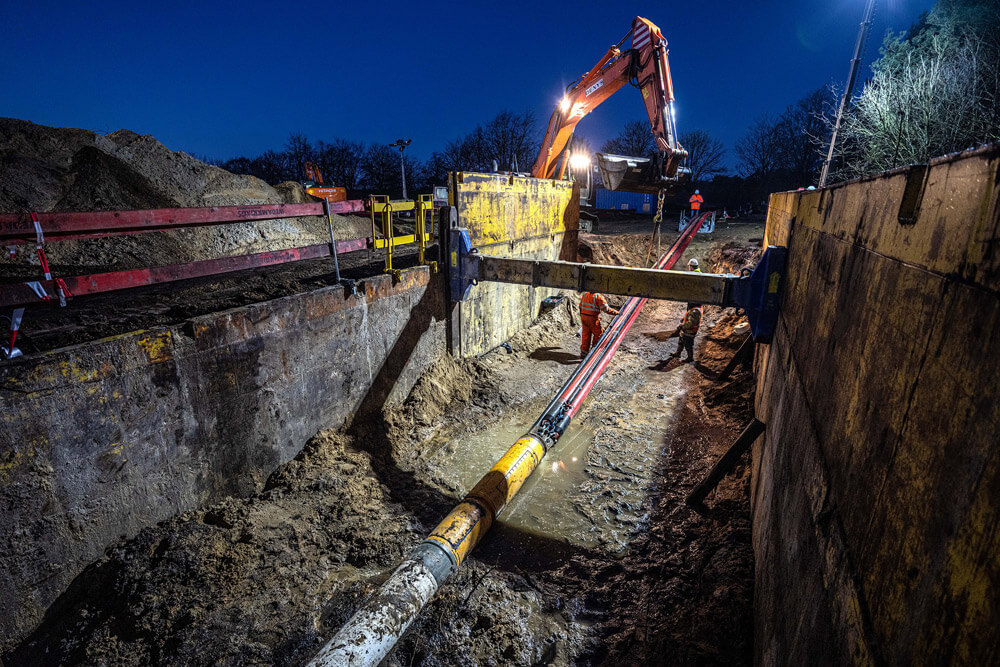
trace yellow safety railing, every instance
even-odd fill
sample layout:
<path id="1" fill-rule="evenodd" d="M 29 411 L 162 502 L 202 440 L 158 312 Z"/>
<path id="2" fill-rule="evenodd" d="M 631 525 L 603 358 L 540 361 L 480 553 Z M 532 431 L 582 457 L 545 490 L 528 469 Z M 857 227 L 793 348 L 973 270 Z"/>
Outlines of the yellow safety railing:
<path id="1" fill-rule="evenodd" d="M 428 243 L 434 240 L 433 225 L 433 194 L 418 195 L 417 200 L 390 201 L 387 195 L 371 195 L 369 208 L 375 249 L 386 248 L 385 265 L 385 272 L 398 274 L 399 270 L 393 267 L 393 254 L 395 246 L 418 243 L 418 261 L 431 267 L 432 271 L 437 272 L 437 262 L 425 260 L 425 253 Z M 393 232 L 393 212 L 415 211 L 415 230 L 413 234 L 395 236 Z M 379 227 L 383 238 L 376 238 Z"/>

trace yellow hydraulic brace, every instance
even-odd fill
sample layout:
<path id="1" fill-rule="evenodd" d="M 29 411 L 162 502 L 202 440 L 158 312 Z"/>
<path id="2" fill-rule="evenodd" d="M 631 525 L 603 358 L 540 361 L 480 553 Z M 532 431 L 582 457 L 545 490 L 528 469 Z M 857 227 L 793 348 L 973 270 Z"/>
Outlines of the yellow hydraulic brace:
<path id="1" fill-rule="evenodd" d="M 395 246 L 417 243 L 419 250 L 419 263 L 429 265 L 433 271 L 437 272 L 437 262 L 426 262 L 425 253 L 428 242 L 433 240 L 434 235 L 426 230 L 428 212 L 433 212 L 433 196 L 429 194 L 419 195 L 417 201 L 390 201 L 387 195 L 370 195 L 369 208 L 374 248 L 386 248 L 385 271 L 392 274 L 398 279 L 401 272 L 393 267 L 393 254 Z M 394 236 L 392 214 L 403 211 L 415 211 L 416 228 L 414 234 Z M 377 232 L 380 227 L 383 238 L 377 238 Z"/>
<path id="2" fill-rule="evenodd" d="M 416 213 L 416 228 L 415 230 L 418 242 L 419 251 L 418 260 L 420 264 L 427 264 L 435 274 L 438 269 L 436 261 L 426 261 L 425 256 L 427 241 L 433 239 L 433 234 L 426 234 L 428 215 L 430 215 L 431 227 L 433 231 L 433 194 L 418 195 L 418 205 Z"/>

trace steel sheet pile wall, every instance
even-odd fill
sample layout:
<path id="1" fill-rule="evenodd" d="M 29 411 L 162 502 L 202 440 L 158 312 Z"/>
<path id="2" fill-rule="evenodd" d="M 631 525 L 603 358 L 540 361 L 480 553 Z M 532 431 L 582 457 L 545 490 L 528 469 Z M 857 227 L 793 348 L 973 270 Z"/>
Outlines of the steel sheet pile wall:
<path id="1" fill-rule="evenodd" d="M 773 343 L 758 358 L 757 413 L 768 429 L 754 448 L 753 512 L 756 565 L 755 648 L 759 664 L 990 663 L 998 663 L 1000 552 L 1000 402 L 997 395 L 1000 360 L 1000 226 L 998 222 L 1000 146 L 935 160 L 928 170 L 918 167 L 820 191 L 777 194 L 771 197 L 766 244 L 788 244 L 789 267 L 782 311 Z"/>
<path id="2" fill-rule="evenodd" d="M 576 261 L 579 208 L 578 192 L 570 182 L 493 174 L 459 173 L 450 175 L 451 201 L 457 210 L 459 225 L 468 229 L 472 244 L 484 253 L 508 257 Z M 541 301 L 556 291 L 550 289 L 492 283 L 474 286 L 468 300 L 456 306 L 452 313 L 452 354 L 461 357 L 475 356 L 495 347 L 528 325 L 538 314 Z"/>
<path id="3" fill-rule="evenodd" d="M 8 649 L 35 626 L 46 608 L 87 564 L 123 535 L 131 536 L 143 527 L 224 497 L 256 492 L 276 467 L 292 458 L 319 429 L 340 426 L 354 414 L 404 399 L 420 374 L 446 351 L 444 280 L 422 267 L 404 272 L 399 284 L 386 275 L 364 280 L 359 297 L 345 297 L 342 287 L 331 287 L 193 319 L 176 326 L 143 331 L 15 360 L 0 367 L 0 509 L 0 591 L 0 652 Z"/>

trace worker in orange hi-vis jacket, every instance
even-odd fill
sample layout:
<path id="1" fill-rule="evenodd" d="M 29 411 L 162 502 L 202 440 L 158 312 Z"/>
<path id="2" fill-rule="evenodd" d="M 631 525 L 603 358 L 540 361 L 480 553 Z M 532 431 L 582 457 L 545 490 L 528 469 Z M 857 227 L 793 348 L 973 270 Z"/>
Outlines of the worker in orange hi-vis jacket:
<path id="1" fill-rule="evenodd" d="M 695 192 L 689 199 L 689 203 L 691 211 L 691 217 L 693 218 L 698 216 L 701 206 L 705 199 L 700 194 L 700 190 L 695 190 Z"/>
<path id="2" fill-rule="evenodd" d="M 586 356 L 593 344 L 599 340 L 603 332 L 599 313 L 604 312 L 617 316 L 618 311 L 608 306 L 604 297 L 599 293 L 585 292 L 580 302 L 580 313 L 582 325 L 581 357 Z"/>

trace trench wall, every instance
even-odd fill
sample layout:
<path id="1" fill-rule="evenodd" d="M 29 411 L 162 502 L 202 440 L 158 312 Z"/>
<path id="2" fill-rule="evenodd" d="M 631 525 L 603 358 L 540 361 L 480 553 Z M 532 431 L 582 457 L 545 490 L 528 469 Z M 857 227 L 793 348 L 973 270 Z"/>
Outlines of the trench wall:
<path id="1" fill-rule="evenodd" d="M 757 415 L 768 427 L 754 447 L 752 501 L 755 560 L 755 650 L 758 664 L 1000 663 L 996 629 L 1000 625 L 1000 469 L 998 381 L 1000 374 L 1000 175 L 1000 147 L 994 146 L 936 160 L 926 169 L 916 167 L 822 190 L 771 195 L 765 242 L 789 246 L 788 275 L 776 335 L 758 356 Z"/>
<path id="2" fill-rule="evenodd" d="M 482 253 L 508 257 L 576 261 L 579 212 L 579 191 L 571 182 L 506 175 L 459 172 L 450 175 L 450 203 L 456 209 L 458 226 L 468 228 L 471 244 Z M 497 283 L 482 283 L 472 287 L 468 299 L 452 308 L 452 336 L 449 350 L 457 357 L 468 357 L 484 353 L 510 338 L 538 316 L 541 300 L 557 292 L 553 289 Z"/>
<path id="3" fill-rule="evenodd" d="M 130 537 L 143 527 L 230 495 L 258 492 L 271 471 L 297 454 L 308 439 L 321 429 L 343 425 L 352 415 L 404 399 L 423 369 L 446 352 L 445 278 L 421 267 L 407 271 L 396 285 L 387 274 L 363 281 L 361 297 L 346 297 L 339 285 L 194 319 L 180 325 L 144 331 L 19 359 L 0 368 L 0 653 L 33 629 L 46 609 L 82 569 L 122 536 Z"/>

